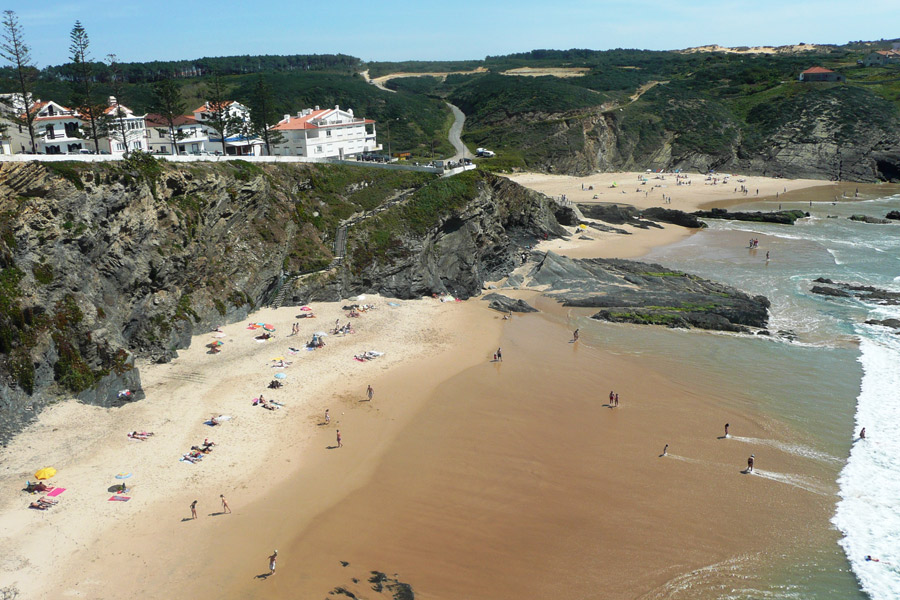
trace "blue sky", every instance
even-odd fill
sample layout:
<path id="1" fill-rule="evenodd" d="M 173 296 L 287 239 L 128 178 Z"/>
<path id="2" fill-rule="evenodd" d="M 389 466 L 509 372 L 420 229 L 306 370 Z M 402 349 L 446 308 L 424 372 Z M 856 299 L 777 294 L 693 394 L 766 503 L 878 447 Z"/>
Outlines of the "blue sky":
<path id="1" fill-rule="evenodd" d="M 747 0 L 741 1 L 679 0 L 494 0 L 441 2 L 377 0 L 306 3 L 279 0 L 196 2 L 154 1 L 42 0 L 15 8 L 38 66 L 68 62 L 68 35 L 76 19 L 80 19 L 90 36 L 92 56 L 98 60 L 113 52 L 122 61 L 168 60 L 243 54 L 345 53 L 367 60 L 446 60 L 469 59 L 541 48 L 614 48 L 675 49 L 715 43 L 725 46 L 780 45 L 795 43 L 844 43 L 851 40 L 874 40 L 900 37 L 900 0 Z"/>

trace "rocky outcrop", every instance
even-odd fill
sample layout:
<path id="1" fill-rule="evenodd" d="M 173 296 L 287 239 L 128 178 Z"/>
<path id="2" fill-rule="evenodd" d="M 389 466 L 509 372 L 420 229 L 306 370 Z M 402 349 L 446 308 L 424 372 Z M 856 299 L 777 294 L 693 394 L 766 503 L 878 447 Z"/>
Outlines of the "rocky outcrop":
<path id="1" fill-rule="evenodd" d="M 505 313 L 513 312 L 524 313 L 538 312 L 539 311 L 523 300 L 519 299 L 513 299 L 503 295 L 495 293 L 491 293 L 484 296 L 481 300 L 489 301 L 489 308 Z"/>
<path id="2" fill-rule="evenodd" d="M 696 215 L 686 213 L 682 211 L 674 209 L 668 209 L 660 207 L 652 207 L 647 209 L 642 210 L 640 214 L 643 218 L 655 221 L 672 224 L 688 228 L 703 228 L 707 227 L 706 223 L 699 220 Z"/>
<path id="3" fill-rule="evenodd" d="M 845 282 L 836 282 L 827 278 L 819 277 L 812 282 L 825 285 L 815 285 L 811 286 L 811 292 L 820 295 L 847 298 L 853 297 L 867 303 L 883 305 L 900 305 L 900 292 L 885 290 L 872 286 L 862 285 Z"/>
<path id="4" fill-rule="evenodd" d="M 796 220 L 805 217 L 809 217 L 809 213 L 798 210 L 785 210 L 769 212 L 731 212 L 725 209 L 718 208 L 714 208 L 708 211 L 694 211 L 691 215 L 701 218 L 706 218 L 769 223 L 793 225 Z"/>
<path id="5" fill-rule="evenodd" d="M 285 277 L 326 267 L 333 258 L 327 243 L 342 217 L 394 196 L 396 188 L 421 186 L 428 181 L 421 175 L 322 165 L 253 165 L 246 162 L 166 164 L 136 154 L 131 160 L 106 163 L 0 163 L 0 444 L 46 404 L 62 396 L 107 406 L 140 396 L 140 375 L 133 365 L 135 356 L 164 362 L 189 343 L 193 333 L 242 318 L 274 296 Z M 310 286 L 327 286 L 333 275 L 306 276 Z M 139 392 L 119 399 L 124 388 Z"/>
<path id="6" fill-rule="evenodd" d="M 341 273 L 339 283 L 342 294 L 377 293 L 402 298 L 448 293 L 461 299 L 480 294 L 484 282 L 503 278 L 519 265 L 522 252 L 538 240 L 567 234 L 555 218 L 556 203 L 541 194 L 524 188 L 502 177 L 479 171 L 471 171 L 435 183 L 379 216 L 350 230 L 346 267 Z M 433 196 L 447 199 L 438 201 Z"/>
<path id="7" fill-rule="evenodd" d="M 548 252 L 529 275 L 532 285 L 546 286 L 548 295 L 557 298 L 567 306 L 602 308 L 593 318 L 607 321 L 665 325 L 673 327 L 692 327 L 737 332 L 749 332 L 751 328 L 763 328 L 767 325 L 769 301 L 763 296 L 753 297 L 733 288 L 655 264 L 613 259 L 594 259 L 574 260 Z"/>
<path id="8" fill-rule="evenodd" d="M 885 218 L 887 219 L 896 220 L 900 220 L 900 211 L 892 211 L 888 212 Z"/>
<path id="9" fill-rule="evenodd" d="M 585 217 L 598 220 L 615 225 L 619 225 L 626 224 L 640 229 L 661 228 L 659 224 L 653 221 L 644 220 L 640 218 L 640 212 L 632 206 L 628 205 L 609 204 L 605 203 L 597 203 L 595 204 L 579 204 L 578 207 Z"/>
<path id="10" fill-rule="evenodd" d="M 867 223 L 874 224 L 889 224 L 892 222 L 887 219 L 883 219 L 867 215 L 859 214 L 854 214 L 847 218 L 850 220 Z"/>
<path id="11" fill-rule="evenodd" d="M 877 320 L 869 320 L 865 321 L 866 324 L 875 325 L 891 328 L 896 330 L 900 330 L 900 319 L 891 319 Z"/>

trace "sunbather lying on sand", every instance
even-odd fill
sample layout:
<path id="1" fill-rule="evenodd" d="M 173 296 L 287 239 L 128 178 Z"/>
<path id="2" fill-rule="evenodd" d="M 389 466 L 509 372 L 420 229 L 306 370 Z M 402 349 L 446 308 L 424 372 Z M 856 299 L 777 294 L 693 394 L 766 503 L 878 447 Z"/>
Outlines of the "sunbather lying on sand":
<path id="1" fill-rule="evenodd" d="M 31 503 L 29 507 L 34 508 L 40 510 L 45 510 L 57 504 L 59 501 L 49 499 L 44 496 L 36 501 Z"/>
<path id="2" fill-rule="evenodd" d="M 134 431 L 127 434 L 129 438 L 145 441 L 155 433 L 149 432 L 144 431 L 140 432 Z"/>
<path id="3" fill-rule="evenodd" d="M 49 486 L 43 482 L 31 483 L 33 482 L 27 482 L 25 490 L 30 493 L 50 491 L 54 489 L 54 486 Z"/>

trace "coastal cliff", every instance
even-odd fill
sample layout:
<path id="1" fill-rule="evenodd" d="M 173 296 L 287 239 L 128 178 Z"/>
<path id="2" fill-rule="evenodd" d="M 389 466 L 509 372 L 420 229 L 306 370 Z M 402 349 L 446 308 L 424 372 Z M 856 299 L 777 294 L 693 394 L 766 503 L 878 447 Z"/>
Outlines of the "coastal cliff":
<path id="1" fill-rule="evenodd" d="M 428 174 L 309 164 L 256 166 L 242 161 L 172 165 L 138 154 L 129 160 L 106 163 L 0 163 L 0 440 L 4 440 L 54 398 L 71 397 L 108 407 L 140 397 L 140 377 L 133 358 L 167 361 L 189 344 L 192 334 L 240 319 L 279 296 L 287 302 L 335 300 L 362 292 L 379 292 L 401 298 L 447 293 L 465 297 L 479 293 L 485 278 L 510 271 L 516 249 L 540 236 L 564 234 L 555 217 L 573 218 L 549 199 L 489 173 L 471 172 L 446 180 Z M 346 259 L 335 262 L 332 240 L 342 225 L 349 231 Z M 126 388 L 139 393 L 119 397 Z"/>

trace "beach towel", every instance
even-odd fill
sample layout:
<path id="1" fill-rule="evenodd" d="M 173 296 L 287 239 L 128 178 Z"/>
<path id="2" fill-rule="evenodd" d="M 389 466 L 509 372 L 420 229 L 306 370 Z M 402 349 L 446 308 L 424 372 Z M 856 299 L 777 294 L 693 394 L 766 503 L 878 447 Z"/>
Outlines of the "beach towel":
<path id="1" fill-rule="evenodd" d="M 400 305 L 400 304 L 393 302 L 388 302 L 388 305 L 392 307 L 399 307 Z"/>
<path id="2" fill-rule="evenodd" d="M 299 309 L 302 311 L 312 311 L 311 307 L 307 306 L 303 306 Z"/>
<path id="3" fill-rule="evenodd" d="M 114 501 L 125 502 L 130 501 L 131 497 L 116 495 L 109 497 L 108 501 Z"/>
<path id="4" fill-rule="evenodd" d="M 47 497 L 54 497 L 58 496 L 67 490 L 64 488 L 58 487 L 47 493 L 46 494 Z"/>

